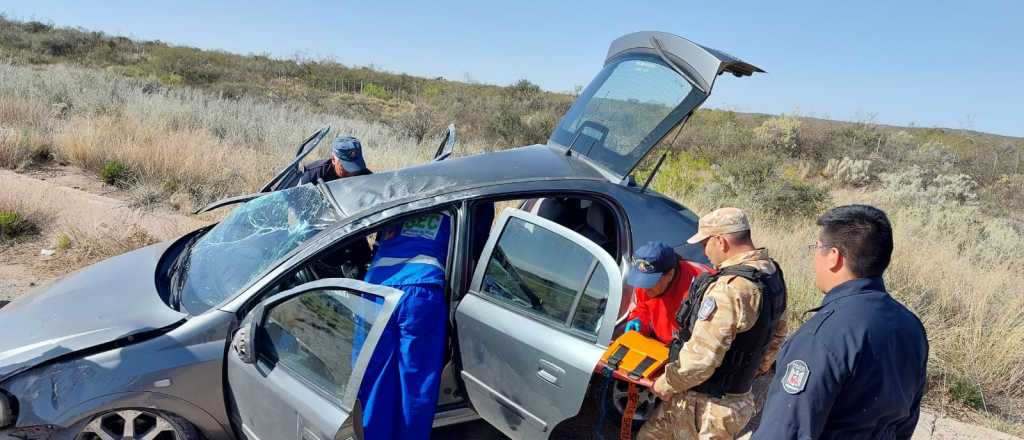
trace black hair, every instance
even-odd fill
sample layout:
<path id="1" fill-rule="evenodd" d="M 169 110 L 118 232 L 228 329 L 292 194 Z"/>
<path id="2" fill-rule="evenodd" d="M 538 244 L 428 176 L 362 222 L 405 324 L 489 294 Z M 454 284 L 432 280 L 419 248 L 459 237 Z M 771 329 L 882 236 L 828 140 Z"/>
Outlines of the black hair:
<path id="1" fill-rule="evenodd" d="M 731 243 L 738 244 L 752 244 L 752 240 L 751 231 L 749 229 L 741 231 L 725 234 L 728 238 Z"/>
<path id="2" fill-rule="evenodd" d="M 889 265 L 893 248 L 893 241 L 891 224 L 885 212 L 872 206 L 855 204 L 833 208 L 819 217 L 816 222 L 821 229 L 819 238 L 823 246 L 836 247 L 844 257 L 851 273 L 859 278 L 880 277 Z"/>

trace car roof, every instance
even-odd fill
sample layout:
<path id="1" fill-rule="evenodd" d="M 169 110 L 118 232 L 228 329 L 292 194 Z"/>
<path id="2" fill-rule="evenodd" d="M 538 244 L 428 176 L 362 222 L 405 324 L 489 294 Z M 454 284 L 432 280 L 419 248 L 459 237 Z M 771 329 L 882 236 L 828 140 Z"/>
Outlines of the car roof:
<path id="1" fill-rule="evenodd" d="M 335 180 L 326 184 L 346 215 L 350 215 L 372 207 L 413 198 L 423 198 L 472 188 L 518 182 L 550 180 L 578 179 L 608 181 L 600 172 L 583 160 L 565 154 L 565 150 L 546 145 L 534 145 L 520 148 L 485 153 L 408 167 L 396 170 Z"/>

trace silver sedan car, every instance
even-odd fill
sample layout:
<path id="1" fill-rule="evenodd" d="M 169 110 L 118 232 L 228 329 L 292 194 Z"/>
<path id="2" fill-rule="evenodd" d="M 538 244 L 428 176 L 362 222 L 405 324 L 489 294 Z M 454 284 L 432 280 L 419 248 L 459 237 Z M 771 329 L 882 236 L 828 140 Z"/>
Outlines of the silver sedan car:
<path id="1" fill-rule="evenodd" d="M 374 234 L 387 223 L 431 211 L 451 214 L 454 228 L 446 268 L 450 318 L 436 325 L 448 326 L 449 342 L 435 427 L 481 418 L 513 439 L 545 439 L 580 413 L 585 398 L 598 381 L 594 373 L 603 352 L 618 332 L 632 300 L 622 278 L 632 250 L 653 239 L 671 243 L 684 258 L 702 261 L 701 250 L 684 243 L 697 227 L 693 212 L 633 179 L 637 165 L 706 100 L 718 75 L 748 76 L 761 70 L 724 53 L 667 33 L 640 31 L 613 41 L 602 69 L 560 121 L 547 143 L 448 160 L 456 139 L 451 127 L 433 162 L 399 170 L 324 183 L 298 185 L 298 164 L 327 133 L 325 129 L 305 140 L 295 158 L 261 192 L 212 204 L 209 209 L 241 203 L 219 224 L 95 264 L 46 287 L 23 296 L 0 309 L 0 438 L 137 439 L 361 439 L 358 392 L 367 361 L 402 292 L 358 281 L 366 270 Z"/>

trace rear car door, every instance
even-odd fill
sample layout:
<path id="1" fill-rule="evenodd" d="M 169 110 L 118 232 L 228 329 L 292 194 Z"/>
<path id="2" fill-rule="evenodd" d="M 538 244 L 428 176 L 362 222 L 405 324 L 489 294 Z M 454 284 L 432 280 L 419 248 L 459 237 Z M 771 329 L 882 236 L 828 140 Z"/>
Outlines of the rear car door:
<path id="1" fill-rule="evenodd" d="M 298 440 L 361 439 L 361 403 L 356 396 L 370 356 L 402 292 L 391 288 L 349 279 L 325 279 L 304 284 L 266 299 L 249 313 L 235 337 L 227 356 L 228 394 L 236 427 L 249 440 Z"/>
<path id="2" fill-rule="evenodd" d="M 469 292 L 458 305 L 456 319 L 463 377 L 471 403 L 480 416 L 511 438 L 548 438 L 555 425 L 579 413 L 595 368 L 611 338 L 621 298 L 622 280 L 618 266 L 608 253 L 583 236 L 551 221 L 521 210 L 509 208 L 504 211 L 493 229 L 476 270 Z"/>

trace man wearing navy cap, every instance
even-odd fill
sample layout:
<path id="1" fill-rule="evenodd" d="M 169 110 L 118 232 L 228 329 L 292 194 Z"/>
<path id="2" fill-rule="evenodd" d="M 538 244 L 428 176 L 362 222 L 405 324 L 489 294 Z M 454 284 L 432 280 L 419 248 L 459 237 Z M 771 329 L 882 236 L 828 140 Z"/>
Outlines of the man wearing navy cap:
<path id="1" fill-rule="evenodd" d="M 646 335 L 651 335 L 665 344 L 670 343 L 678 327 L 674 319 L 679 307 L 685 299 L 693 279 L 708 269 L 702 265 L 681 259 L 668 244 L 661 242 L 650 242 L 637 250 L 634 254 L 627 283 L 635 288 L 634 295 L 635 306 L 629 315 L 626 330 L 634 330 Z"/>
<path id="2" fill-rule="evenodd" d="M 360 141 L 352 136 L 338 136 L 332 143 L 332 155 L 331 159 L 325 159 L 312 162 L 305 166 L 299 184 L 317 182 L 319 178 L 326 182 L 341 178 L 371 174 L 371 172 L 366 166 L 363 156 Z"/>

